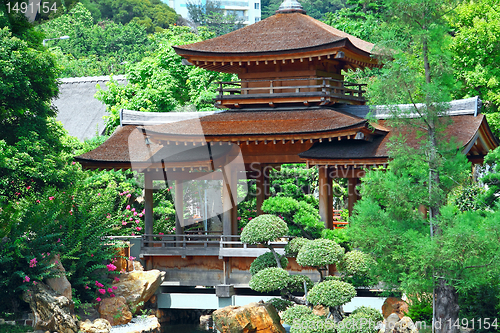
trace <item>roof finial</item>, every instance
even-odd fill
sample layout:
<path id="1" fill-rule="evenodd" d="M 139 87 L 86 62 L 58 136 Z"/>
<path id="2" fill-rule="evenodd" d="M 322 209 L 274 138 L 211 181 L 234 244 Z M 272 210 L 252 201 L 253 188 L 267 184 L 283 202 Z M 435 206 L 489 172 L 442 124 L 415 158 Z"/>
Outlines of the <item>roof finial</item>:
<path id="1" fill-rule="evenodd" d="M 280 6 L 276 13 L 290 13 L 297 12 L 301 13 L 306 14 L 306 12 L 303 8 L 301 4 L 296 0 L 284 0 L 284 1 Z"/>

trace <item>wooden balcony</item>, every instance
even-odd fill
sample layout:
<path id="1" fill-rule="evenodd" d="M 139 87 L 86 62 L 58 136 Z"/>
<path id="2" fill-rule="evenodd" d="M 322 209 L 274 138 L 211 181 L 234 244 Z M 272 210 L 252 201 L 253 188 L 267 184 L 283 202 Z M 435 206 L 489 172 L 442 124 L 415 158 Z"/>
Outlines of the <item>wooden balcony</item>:
<path id="1" fill-rule="evenodd" d="M 224 108 L 265 107 L 286 106 L 311 106 L 318 105 L 322 106 L 337 103 L 341 103 L 356 104 L 360 105 L 365 103 L 364 94 L 366 90 L 363 90 L 364 84 L 349 83 L 344 81 L 327 77 L 315 77 L 313 78 L 298 78 L 263 80 L 248 80 L 225 82 L 219 82 L 218 94 L 215 99 L 217 107 Z"/>

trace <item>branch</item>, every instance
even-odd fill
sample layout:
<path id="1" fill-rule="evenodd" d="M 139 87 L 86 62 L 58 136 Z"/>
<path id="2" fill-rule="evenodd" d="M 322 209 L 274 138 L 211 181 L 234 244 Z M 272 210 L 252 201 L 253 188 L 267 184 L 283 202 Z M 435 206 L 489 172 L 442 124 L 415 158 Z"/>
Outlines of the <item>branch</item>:
<path id="1" fill-rule="evenodd" d="M 410 100 L 419 116 L 420 116 L 428 127 L 429 128 L 431 128 L 430 124 L 427 121 L 420 112 L 413 98 L 406 82 L 403 81 L 404 83 L 409 96 Z M 423 129 L 426 129 L 422 127 L 420 127 Z"/>

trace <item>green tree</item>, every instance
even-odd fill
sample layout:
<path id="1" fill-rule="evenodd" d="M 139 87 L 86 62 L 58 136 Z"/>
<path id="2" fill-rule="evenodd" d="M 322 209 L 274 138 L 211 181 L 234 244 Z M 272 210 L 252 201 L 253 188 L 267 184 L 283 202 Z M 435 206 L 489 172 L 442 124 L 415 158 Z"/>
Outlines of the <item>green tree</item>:
<path id="1" fill-rule="evenodd" d="M 243 27 L 243 18 L 223 9 L 220 2 L 211 0 L 203 1 L 200 0 L 196 1 L 188 1 L 186 4 L 188 10 L 189 18 L 195 26 L 204 26 L 206 27 L 217 36 L 225 34 Z"/>
<path id="2" fill-rule="evenodd" d="M 453 65 L 457 78 L 461 83 L 460 89 L 455 92 L 456 98 L 469 97 L 479 95 L 483 100 L 487 118 L 495 135 L 500 137 L 500 115 L 499 111 L 500 101 L 500 69 L 498 65 L 500 58 L 500 14 L 498 0 L 483 0 L 460 3 L 453 15 L 449 15 L 448 18 L 454 34 L 451 45 L 451 49 L 453 56 Z"/>
<path id="3" fill-rule="evenodd" d="M 127 67 L 128 84 L 126 86 L 118 85 L 115 81 L 111 80 L 106 91 L 100 90 L 96 96 L 107 105 L 107 109 L 110 114 L 106 124 L 111 133 L 119 123 L 119 110 L 123 108 L 132 110 L 156 112 L 167 112 L 186 107 L 201 110 L 211 110 L 215 108 L 212 101 L 216 94 L 216 87 L 212 82 L 219 81 L 229 81 L 233 75 L 208 71 L 194 66 L 186 66 L 181 63 L 181 57 L 177 55 L 171 46 L 196 42 L 212 36 L 207 30 L 200 27 L 198 31 L 199 35 L 193 33 L 189 27 L 180 27 L 176 26 L 152 36 L 152 47 L 155 51 L 138 63 Z"/>

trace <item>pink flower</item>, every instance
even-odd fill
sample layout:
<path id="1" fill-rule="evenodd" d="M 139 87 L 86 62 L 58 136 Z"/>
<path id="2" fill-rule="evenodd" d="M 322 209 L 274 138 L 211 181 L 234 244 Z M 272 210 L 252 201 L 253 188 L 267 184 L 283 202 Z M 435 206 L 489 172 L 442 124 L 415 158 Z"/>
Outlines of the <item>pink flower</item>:
<path id="1" fill-rule="evenodd" d="M 72 164 L 73 165 L 75 165 L 77 163 L 73 161 Z"/>
<path id="2" fill-rule="evenodd" d="M 140 220 L 136 219 L 135 221 L 138 225 L 140 222 Z"/>
<path id="3" fill-rule="evenodd" d="M 47 256 L 50 256 L 50 254 L 51 253 L 47 252 Z"/>
<path id="4" fill-rule="evenodd" d="M 126 197 L 129 197 L 127 198 L 131 197 L 131 194 L 127 194 Z"/>
<path id="5" fill-rule="evenodd" d="M 130 256 L 129 255 L 129 260 L 132 261 L 136 259 L 136 257 Z"/>
<path id="6" fill-rule="evenodd" d="M 130 205 L 127 205 L 126 208 L 128 210 L 130 210 Z"/>
<path id="7" fill-rule="evenodd" d="M 174 232 L 176 229 L 174 226 L 173 228 Z"/>
<path id="8" fill-rule="evenodd" d="M 141 217 L 144 215 L 141 213 L 139 213 L 138 216 Z"/>
<path id="9" fill-rule="evenodd" d="M 106 265 L 106 266 L 108 269 L 108 271 L 112 271 L 116 270 L 117 267 L 111 263 L 109 264 Z"/>
<path id="10" fill-rule="evenodd" d="M 114 280 L 115 282 L 119 282 L 121 280 L 117 277 L 115 277 Z"/>
<path id="11" fill-rule="evenodd" d="M 122 225 L 126 225 L 127 223 L 128 222 L 122 221 Z"/>
<path id="12" fill-rule="evenodd" d="M 160 232 L 159 231 L 159 235 L 164 235 L 164 233 Z"/>
<path id="13" fill-rule="evenodd" d="M 29 282 L 30 280 L 31 279 L 27 276 L 25 276 L 23 280 L 23 284 L 25 282 Z"/>
<path id="14" fill-rule="evenodd" d="M 135 213 L 132 215 L 136 216 L 137 214 L 137 212 L 133 212 Z"/>
<path id="15" fill-rule="evenodd" d="M 30 260 L 30 264 L 29 265 L 30 268 L 36 267 L 37 262 L 36 258 L 34 258 Z"/>
<path id="16" fill-rule="evenodd" d="M 249 217 L 248 219 L 249 221 L 252 220 L 252 217 Z"/>
<path id="17" fill-rule="evenodd" d="M 110 217 L 111 219 L 111 215 L 107 215 L 108 220 Z"/>
<path id="18" fill-rule="evenodd" d="M 107 289 L 108 293 L 112 293 L 112 289 L 110 288 Z"/>
<path id="19" fill-rule="evenodd" d="M 131 211 L 134 212 L 135 212 L 135 208 L 132 208 Z"/>
<path id="20" fill-rule="evenodd" d="M 34 281 L 33 284 L 36 285 L 37 285 L 37 281 Z"/>
<path id="21" fill-rule="evenodd" d="M 57 243 L 61 242 L 61 241 L 60 237 L 57 241 Z"/>
<path id="22" fill-rule="evenodd" d="M 97 196 L 101 196 L 101 193 L 98 193 Z"/>
<path id="23" fill-rule="evenodd" d="M 50 196 L 48 199 L 52 201 L 52 199 L 53 201 L 55 197 L 54 196 Z"/>
<path id="24" fill-rule="evenodd" d="M 115 297 L 115 294 L 110 294 L 110 297 Z"/>
<path id="25" fill-rule="evenodd" d="M 31 189 L 31 186 L 29 186 L 28 185 L 27 190 Z"/>
<path id="26" fill-rule="evenodd" d="M 106 292 L 106 290 L 104 289 L 98 289 L 98 292 L 102 294 L 105 294 Z"/>
<path id="27" fill-rule="evenodd" d="M 92 257 L 94 257 L 94 254 L 89 255 Z"/>
<path id="28" fill-rule="evenodd" d="M 134 234 L 132 231 L 131 236 L 135 236 L 135 232 Z"/>
<path id="29" fill-rule="evenodd" d="M 145 212 L 145 209 L 143 209 L 142 214 L 146 213 Z"/>
<path id="30" fill-rule="evenodd" d="M 240 219 L 241 221 L 241 217 L 237 217 L 238 222 Z"/>
<path id="31" fill-rule="evenodd" d="M 39 203 L 40 203 L 40 200 L 37 199 L 36 202 Z"/>
<path id="32" fill-rule="evenodd" d="M 97 302 L 100 302 L 101 300 L 100 296 L 99 298 L 98 296 L 96 299 Z"/>
<path id="33" fill-rule="evenodd" d="M 116 290 L 117 288 L 117 286 L 112 286 L 112 290 Z M 109 291 L 109 290 L 108 289 L 108 291 Z"/>
<path id="34" fill-rule="evenodd" d="M 134 219 L 131 217 L 128 219 L 131 221 Z"/>
<path id="35" fill-rule="evenodd" d="M 87 285 L 86 284 L 84 288 L 86 289 L 90 289 L 91 288 Z"/>
<path id="36" fill-rule="evenodd" d="M 97 281 L 95 281 L 95 285 L 98 287 L 102 288 L 104 286 L 102 284 Z"/>
<path id="37" fill-rule="evenodd" d="M 143 229 L 140 227 L 136 227 L 137 232 L 138 231 L 141 231 Z"/>

